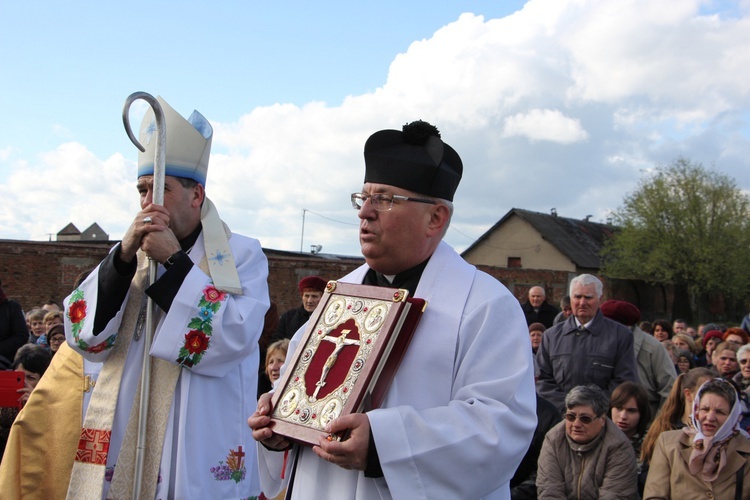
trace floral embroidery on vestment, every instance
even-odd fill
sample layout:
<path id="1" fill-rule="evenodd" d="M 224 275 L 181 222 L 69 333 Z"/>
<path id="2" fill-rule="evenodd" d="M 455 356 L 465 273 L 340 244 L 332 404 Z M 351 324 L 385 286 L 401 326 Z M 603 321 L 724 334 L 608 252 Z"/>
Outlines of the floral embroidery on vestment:
<path id="1" fill-rule="evenodd" d="M 190 320 L 187 326 L 189 330 L 185 335 L 184 345 L 180 348 L 176 362 L 189 368 L 198 364 L 210 346 L 210 339 L 212 335 L 212 324 L 213 316 L 218 312 L 221 307 L 221 303 L 227 298 L 228 294 L 217 289 L 210 283 L 202 292 L 198 305 L 199 310 L 198 315 Z"/>
<path id="2" fill-rule="evenodd" d="M 215 467 L 211 467 L 210 471 L 214 476 L 215 480 L 220 481 L 233 480 L 237 483 L 245 479 L 246 473 L 246 469 L 244 461 L 245 452 L 242 451 L 242 446 L 239 446 L 237 451 L 230 449 L 230 451 L 226 458 L 226 463 L 219 461 L 219 465 Z"/>
<path id="3" fill-rule="evenodd" d="M 111 335 L 101 343 L 92 346 L 80 338 L 80 334 L 87 314 L 87 303 L 82 289 L 78 288 L 71 295 L 69 302 L 67 313 L 72 325 L 71 328 L 73 337 L 76 344 L 81 350 L 92 353 L 98 353 L 111 348 L 115 344 L 116 334 Z"/>

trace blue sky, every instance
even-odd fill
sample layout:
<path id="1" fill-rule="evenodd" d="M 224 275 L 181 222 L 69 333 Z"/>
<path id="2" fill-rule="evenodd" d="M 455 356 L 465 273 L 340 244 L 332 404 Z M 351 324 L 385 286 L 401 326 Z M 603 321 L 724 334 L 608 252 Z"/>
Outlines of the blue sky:
<path id="1" fill-rule="evenodd" d="M 513 207 L 546 212 L 555 207 L 560 215 L 604 221 L 646 172 L 681 155 L 734 177 L 742 188 L 750 191 L 750 78 L 750 3 L 689 0 L 532 0 L 504 2 L 329 2 L 317 6 L 307 2 L 130 2 L 121 6 L 100 2 L 3 2 L 0 6 L 0 196 L 5 202 L 0 215 L 0 238 L 44 240 L 72 221 L 81 231 L 96 221 L 114 238 L 120 238 L 138 209 L 134 183 L 136 152 L 123 131 L 120 115 L 124 99 L 137 89 L 160 95 L 185 117 L 199 109 L 215 128 L 207 191 L 232 229 L 258 238 L 267 248 L 297 250 L 321 243 L 324 252 L 357 255 L 356 214 L 349 206 L 348 195 L 362 186 L 362 147 L 369 133 L 420 118 L 435 123 L 463 159 L 466 173 L 456 196 L 456 214 L 446 239 L 461 251 Z M 303 209 L 306 213 L 304 241 L 300 242 Z"/>
<path id="2" fill-rule="evenodd" d="M 162 94 L 177 109 L 203 109 L 212 120 L 232 121 L 254 107 L 283 103 L 304 104 L 315 100 L 337 105 L 347 96 L 370 92 L 383 85 L 393 56 L 406 50 L 413 41 L 430 37 L 436 30 L 468 11 L 488 17 L 504 16 L 523 6 L 523 1 L 494 2 L 486 0 L 461 4 L 454 2 L 325 2 L 321 4 L 301 1 L 279 2 L 222 1 L 210 3 L 193 1 L 177 2 L 4 2 L 0 8 L 0 52 L 4 67 L 0 107 L 5 118 L 0 125 L 2 141 L 27 151 L 56 147 L 62 140 L 79 140 L 98 156 L 106 156 L 128 144 L 117 116 L 125 97 L 137 89 Z"/>

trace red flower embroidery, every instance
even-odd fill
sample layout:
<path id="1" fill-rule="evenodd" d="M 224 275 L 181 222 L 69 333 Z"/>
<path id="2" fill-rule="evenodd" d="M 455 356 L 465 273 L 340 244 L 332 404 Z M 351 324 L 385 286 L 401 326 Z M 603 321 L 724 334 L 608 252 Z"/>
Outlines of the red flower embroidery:
<path id="1" fill-rule="evenodd" d="M 209 285 L 203 290 L 203 294 L 206 301 L 213 303 L 219 302 L 225 299 L 227 294 L 224 292 L 217 290 L 214 286 Z"/>
<path id="2" fill-rule="evenodd" d="M 94 346 L 88 348 L 87 351 L 91 353 L 97 353 L 102 352 L 108 348 L 108 342 L 106 341 L 101 343 Z"/>
<path id="3" fill-rule="evenodd" d="M 86 302 L 83 300 L 79 300 L 70 304 L 68 312 L 69 317 L 72 323 L 76 324 L 82 321 L 86 316 Z"/>
<path id="4" fill-rule="evenodd" d="M 208 346 L 209 339 L 203 331 L 197 330 L 192 330 L 185 335 L 185 346 L 190 354 L 195 354 L 200 353 L 206 350 Z"/>

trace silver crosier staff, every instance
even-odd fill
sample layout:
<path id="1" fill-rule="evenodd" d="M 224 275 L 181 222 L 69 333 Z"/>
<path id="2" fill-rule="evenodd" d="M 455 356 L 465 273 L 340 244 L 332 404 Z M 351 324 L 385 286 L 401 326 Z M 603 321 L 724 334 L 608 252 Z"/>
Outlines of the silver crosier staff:
<path id="1" fill-rule="evenodd" d="M 143 336 L 144 346 L 144 352 L 142 368 L 139 415 L 133 491 L 133 500 L 139 499 L 143 479 L 148 408 L 149 404 L 151 367 L 151 357 L 149 353 L 155 329 L 155 310 L 153 300 L 149 297 L 147 301 L 145 331 Z M 144 152 L 145 148 L 134 135 L 130 126 L 129 109 L 133 102 L 139 99 L 146 101 L 152 108 L 154 112 L 157 132 L 156 139 L 152 200 L 155 205 L 163 205 L 164 198 L 166 152 L 166 126 L 163 110 L 157 99 L 145 92 L 135 92 L 126 99 L 123 109 L 123 123 L 129 138 L 140 151 Z M 150 287 L 156 280 L 158 262 L 149 258 L 148 281 Z"/>

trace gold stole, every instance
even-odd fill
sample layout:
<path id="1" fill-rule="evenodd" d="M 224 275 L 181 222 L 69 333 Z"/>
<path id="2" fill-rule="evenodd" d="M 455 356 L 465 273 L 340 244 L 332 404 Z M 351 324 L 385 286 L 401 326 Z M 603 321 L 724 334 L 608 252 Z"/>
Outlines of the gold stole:
<path id="1" fill-rule="evenodd" d="M 121 326 L 118 331 L 118 339 L 103 366 L 90 401 L 80 434 L 79 452 L 74 463 L 68 491 L 68 499 L 97 498 L 101 496 L 108 453 L 87 453 L 82 455 L 80 451 L 83 447 L 99 449 L 108 447 L 122 374 L 144 297 L 148 270 L 148 259 L 139 250 L 138 255 L 138 270 L 133 279 Z M 181 370 L 181 366 L 153 357 L 151 365 L 151 392 L 149 402 L 148 423 L 141 497 L 154 499 L 165 433 L 176 384 Z M 139 412 L 140 388 L 139 384 L 129 418 L 110 489 L 109 498 L 131 498 L 135 465 L 135 450 L 137 442 L 137 424 Z M 206 255 L 198 265 L 203 272 L 209 273 Z"/>
<path id="2" fill-rule="evenodd" d="M 140 249 L 137 254 L 138 269 L 131 283 L 129 295 L 116 341 L 103 365 L 89 403 L 80 433 L 68 490 L 67 497 L 72 499 L 101 497 L 112 427 L 122 374 L 140 311 L 145 291 L 148 274 L 148 260 Z"/>

